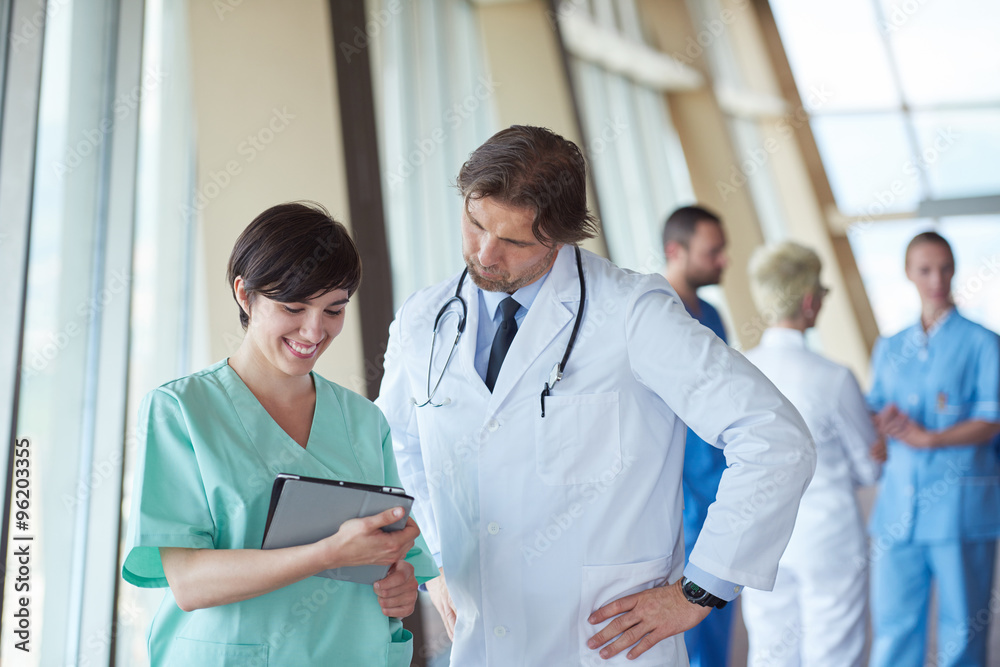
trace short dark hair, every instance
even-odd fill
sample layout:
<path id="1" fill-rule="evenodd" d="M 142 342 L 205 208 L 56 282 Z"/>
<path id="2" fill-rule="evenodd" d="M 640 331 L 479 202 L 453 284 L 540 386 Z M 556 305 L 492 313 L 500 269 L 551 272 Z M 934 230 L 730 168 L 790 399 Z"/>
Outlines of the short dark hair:
<path id="1" fill-rule="evenodd" d="M 315 202 L 290 202 L 271 207 L 256 217 L 237 239 L 228 263 L 227 278 L 235 300 L 234 280 L 241 275 L 249 300 L 258 294 L 280 302 L 300 302 L 318 294 L 342 288 L 352 295 L 361 282 L 361 259 L 357 249 L 345 227 L 331 217 L 325 208 Z M 249 315 L 240 307 L 241 324 L 245 330 L 249 322 Z"/>
<path id="2" fill-rule="evenodd" d="M 457 185 L 467 205 L 470 198 L 480 199 L 490 197 L 507 206 L 530 208 L 536 212 L 531 231 L 545 245 L 574 244 L 598 234 L 598 224 L 586 205 L 586 169 L 584 157 L 576 145 L 546 128 L 515 125 L 495 134 L 471 154 L 460 170 Z"/>
<path id="3" fill-rule="evenodd" d="M 704 221 L 721 225 L 721 219 L 715 214 L 700 206 L 685 206 L 677 209 L 668 216 L 664 225 L 662 238 L 664 249 L 669 241 L 676 242 L 686 249 L 689 245 L 690 240 L 694 234 L 698 222 Z"/>
<path id="4" fill-rule="evenodd" d="M 946 249 L 951 257 L 953 266 L 955 262 L 953 251 L 948 241 L 942 236 L 936 232 L 932 231 L 927 231 L 917 235 L 911 240 L 907 246 L 904 257 L 904 267 L 908 266 L 909 259 L 912 249 L 920 245 L 927 243 L 933 243 L 941 245 Z"/>

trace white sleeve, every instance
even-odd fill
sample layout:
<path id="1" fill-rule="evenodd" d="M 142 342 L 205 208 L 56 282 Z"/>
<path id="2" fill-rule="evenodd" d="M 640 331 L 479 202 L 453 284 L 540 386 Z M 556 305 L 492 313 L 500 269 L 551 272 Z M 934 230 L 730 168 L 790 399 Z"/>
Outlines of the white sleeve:
<path id="1" fill-rule="evenodd" d="M 415 498 L 411 512 L 437 564 L 441 566 L 439 533 L 433 513 L 428 485 L 423 462 L 415 407 L 411 399 L 416 394 L 407 376 L 405 358 L 407 351 L 404 344 L 405 336 L 401 333 L 403 316 L 407 304 L 403 305 L 390 326 L 389 339 L 384 361 L 384 372 L 376 405 L 383 411 L 389 424 L 399 476 L 407 493 Z"/>
<path id="2" fill-rule="evenodd" d="M 841 383 L 835 408 L 836 436 L 843 449 L 850 466 L 852 479 L 856 485 L 865 486 L 873 484 L 878 480 L 881 470 L 880 464 L 870 457 L 869 451 L 877 436 L 866 401 L 854 376 L 849 370 L 844 369 L 844 377 Z"/>
<path id="3" fill-rule="evenodd" d="M 756 367 L 689 316 L 669 286 L 649 280 L 629 298 L 625 322 L 629 361 L 634 377 L 660 397 L 677 416 L 707 442 L 722 447 L 727 461 L 715 502 L 709 507 L 707 518 L 690 557 L 690 563 L 718 578 L 769 591 L 773 586 L 779 560 L 791 535 L 800 499 L 815 469 L 816 453 L 809 431 L 798 412 Z M 673 442 L 668 446 L 684 446 L 683 442 Z"/>

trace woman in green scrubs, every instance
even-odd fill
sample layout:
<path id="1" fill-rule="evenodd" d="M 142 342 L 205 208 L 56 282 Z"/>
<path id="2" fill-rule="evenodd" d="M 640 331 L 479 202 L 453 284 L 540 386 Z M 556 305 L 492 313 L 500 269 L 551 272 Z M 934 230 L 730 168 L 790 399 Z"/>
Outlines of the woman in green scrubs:
<path id="1" fill-rule="evenodd" d="M 273 480 L 279 472 L 381 485 L 400 486 L 387 421 L 373 403 L 315 374 L 312 366 L 343 328 L 346 305 L 361 281 L 360 257 L 346 230 L 319 207 L 295 203 L 272 207 L 256 218 L 239 238 L 230 259 L 228 276 L 247 335 L 231 358 L 154 390 L 144 399 L 139 424 L 144 433 L 137 460 L 123 579 L 140 587 L 169 587 L 150 628 L 149 650 L 151 665 L 366 665 L 409 666 L 413 640 L 399 619 L 413 612 L 419 583 L 439 574 L 411 518 L 403 530 L 388 534 L 379 529 L 397 520 L 396 510 L 346 522 L 336 534 L 313 544 L 284 549 L 260 550 Z M 365 564 L 392 565 L 387 576 L 372 586 L 312 576 L 328 568 Z"/>

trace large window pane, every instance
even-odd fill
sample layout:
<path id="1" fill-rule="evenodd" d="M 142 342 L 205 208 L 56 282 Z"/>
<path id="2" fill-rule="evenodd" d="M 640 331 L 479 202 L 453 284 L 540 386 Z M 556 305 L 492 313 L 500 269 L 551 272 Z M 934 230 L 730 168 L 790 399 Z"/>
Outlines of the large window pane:
<path id="1" fill-rule="evenodd" d="M 461 241 L 458 228 L 463 203 L 452 184 L 471 149 L 485 141 L 494 131 L 492 107 L 495 82 L 488 78 L 483 65 L 474 10 L 465 0 L 394 2 L 387 0 L 369 0 L 367 6 L 372 17 L 382 11 L 395 16 L 374 39 L 373 71 L 388 239 L 393 275 L 393 291 L 397 307 L 413 291 L 448 277 L 461 269 Z"/>
<path id="2" fill-rule="evenodd" d="M 31 603 L 32 651 L 25 656 L 5 640 L 2 661 L 26 665 L 75 664 L 90 661 L 91 652 L 102 653 L 111 618 L 110 600 L 114 578 L 114 558 L 89 559 L 117 535 L 115 515 L 101 517 L 102 534 L 90 531 L 90 512 L 107 500 L 117 510 L 117 466 L 111 463 L 103 476 L 91 474 L 106 449 L 116 444 L 99 437 L 109 425 L 96 388 L 109 377 L 127 344 L 126 332 L 114 326 L 115 318 L 128 309 L 130 266 L 127 236 L 131 218 L 124 218 L 124 235 L 116 235 L 112 212 L 130 208 L 130 187 L 119 196 L 111 187 L 121 173 L 129 174 L 128 157 L 118 160 L 114 148 L 129 146 L 129 119 L 135 108 L 118 96 L 118 53 L 119 2 L 60 3 L 47 12 L 35 173 L 25 329 L 17 434 L 30 440 L 30 511 L 11 525 L 15 532 L 32 536 Z M 12 609 L 24 592 L 10 589 L 15 579 L 8 576 L 4 609 Z M 100 593 L 86 596 L 87 585 L 99 586 Z M 4 623 L 6 639 L 12 625 Z M 105 362 L 108 347 L 114 350 Z"/>
<path id="3" fill-rule="evenodd" d="M 838 2 L 824 2 L 816 0 L 770 0 L 774 14 L 806 111 L 867 110 L 892 108 L 899 105 L 899 92 L 885 57 L 885 48 L 879 32 L 871 0 L 842 0 Z"/>
<path id="4" fill-rule="evenodd" d="M 1000 332 L 1000 215 L 943 218 L 939 230 L 951 243 L 956 256 L 956 271 L 952 287 L 956 304 L 966 316 L 996 332 Z"/>
<path id="5" fill-rule="evenodd" d="M 756 165 L 762 148 L 766 141 L 765 134 L 761 132 L 760 125 L 756 120 L 732 117 L 727 119 L 727 125 L 740 154 L 741 162 L 747 175 L 747 182 L 764 238 L 766 243 L 776 243 L 787 238 L 788 232 L 777 184 L 770 160 L 754 169 L 750 165 Z"/>
<path id="6" fill-rule="evenodd" d="M 193 201 L 194 137 L 189 69 L 186 4 L 146 0 L 143 58 L 144 76 L 161 79 L 161 83 L 144 89 L 139 126 L 136 197 L 135 266 L 132 283 L 133 301 L 130 326 L 129 385 L 123 475 L 121 551 L 124 543 L 131 505 L 134 463 L 140 434 L 136 422 L 141 399 L 151 388 L 195 370 L 191 363 L 191 284 L 194 272 L 192 245 L 197 217 Z M 152 617 L 163 597 L 164 589 L 141 589 L 120 580 L 118 592 L 114 664 L 120 667 L 144 666 L 149 664 L 146 639 Z"/>
<path id="7" fill-rule="evenodd" d="M 950 0 L 946 2 L 919 2 L 915 0 L 879 0 L 882 5 L 884 25 L 897 60 L 903 93 L 908 103 L 915 106 L 948 103 L 997 103 L 1000 99 L 1000 50 L 996 47 L 1000 34 L 1000 3 L 995 0 Z"/>
<path id="8" fill-rule="evenodd" d="M 575 61 L 573 67 L 578 93 L 584 102 L 581 106 L 589 160 L 600 201 L 603 227 L 611 258 L 620 266 L 643 272 L 657 272 L 663 269 L 660 229 L 667 214 L 682 201 L 686 203 L 692 199 L 691 190 L 682 156 L 676 148 L 677 140 L 661 97 L 652 91 L 644 90 L 620 75 L 609 73 L 590 63 Z"/>
<path id="9" fill-rule="evenodd" d="M 914 209 L 921 198 L 919 174 L 920 165 L 912 156 L 903 115 L 895 113 L 849 116 L 814 116 L 811 124 L 839 208 L 846 213 L 872 215 Z"/>
<path id="10" fill-rule="evenodd" d="M 828 104 L 819 105 L 804 101 L 812 116 L 812 127 L 839 207 L 846 213 L 877 216 L 883 213 L 914 212 L 920 200 L 990 195 L 1000 192 L 1000 97 L 1000 52 L 995 45 L 1000 29 L 1000 4 L 992 0 L 957 0 L 953 2 L 923 2 L 916 0 L 852 0 L 836 3 L 772 0 L 771 4 L 798 87 L 804 95 L 809 86 L 837 81 Z M 883 116 L 835 113 L 843 108 L 861 110 L 882 107 L 890 100 L 895 113 Z M 841 104 L 856 95 L 872 102 Z"/>
<path id="11" fill-rule="evenodd" d="M 103 79 L 100 59 L 85 52 L 82 21 L 74 20 L 75 6 L 69 5 L 49 17 L 44 59 L 37 151 L 22 374 L 17 434 L 31 441 L 31 510 L 27 529 L 34 538 L 31 605 L 32 631 L 36 637 L 53 637 L 43 645 L 36 641 L 25 665 L 62 664 L 70 613 L 68 592 L 72 587 L 72 552 L 65 537 L 74 534 L 76 504 L 59 502 L 63 494 L 74 500 L 80 456 L 80 436 L 84 423 L 81 407 L 86 379 L 86 356 L 90 318 L 86 316 L 93 261 L 94 221 L 88 214 L 95 203 L 85 192 L 94 188 L 97 166 L 92 145 L 83 138 L 86 129 L 95 127 L 100 119 L 100 98 L 80 88 L 85 80 L 93 91 Z M 14 577 L 6 577 L 4 612 L 15 607 Z M 1 659 L 7 663 L 19 652 L 7 643 Z M 12 548 L 8 555 L 8 572 L 18 571 Z M 71 211 L 67 206 L 68 200 L 76 204 Z"/>
<path id="12" fill-rule="evenodd" d="M 577 55 L 572 55 L 570 60 L 588 159 L 600 204 L 602 225 L 611 259 L 620 266 L 642 272 L 661 272 L 665 262 L 662 251 L 661 231 L 666 215 L 681 203 L 693 201 L 692 188 L 680 142 L 672 123 L 662 90 L 656 90 Z M 638 44 L 644 44 L 638 8 L 633 0 L 614 1 L 602 0 L 593 3 L 590 20 L 603 29 Z"/>
<path id="13" fill-rule="evenodd" d="M 1000 190 L 1000 108 L 994 109 L 975 109 L 960 111 L 915 113 L 913 117 L 918 134 L 919 148 L 918 161 L 927 171 L 931 189 L 930 198 L 948 198 L 998 194 Z M 1000 70 L 995 77 L 1000 81 Z"/>

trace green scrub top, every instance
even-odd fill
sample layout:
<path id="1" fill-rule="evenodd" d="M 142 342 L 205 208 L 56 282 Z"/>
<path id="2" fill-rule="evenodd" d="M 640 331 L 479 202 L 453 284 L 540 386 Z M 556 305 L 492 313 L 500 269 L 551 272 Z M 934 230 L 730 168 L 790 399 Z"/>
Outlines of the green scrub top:
<path id="1" fill-rule="evenodd" d="M 370 401 L 312 373 L 317 401 L 307 447 L 302 448 L 276 424 L 225 359 L 207 369 L 165 385 L 150 393 L 143 402 L 138 426 L 142 435 L 136 466 L 123 579 L 139 587 L 168 587 L 158 552 L 159 547 L 233 549 L 261 547 L 273 479 L 280 472 L 372 484 L 400 486 L 387 421 Z M 153 666 L 230 665 L 244 667 L 275 665 L 410 665 L 413 639 L 400 620 L 383 615 L 372 586 L 313 576 L 278 590 L 241 602 L 184 613 L 177 605 L 169 587 L 152 623 L 148 640 L 150 660 Z M 437 568 L 421 536 L 407 557 L 421 583 L 438 575 Z"/>

